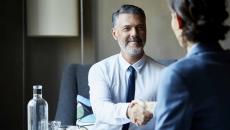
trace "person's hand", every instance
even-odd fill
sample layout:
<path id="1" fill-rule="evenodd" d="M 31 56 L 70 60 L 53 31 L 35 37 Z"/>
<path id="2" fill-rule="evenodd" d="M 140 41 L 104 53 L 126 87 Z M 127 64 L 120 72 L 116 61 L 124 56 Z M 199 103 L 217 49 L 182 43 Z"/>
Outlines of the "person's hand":
<path id="1" fill-rule="evenodd" d="M 131 121 L 132 122 L 139 126 L 139 125 L 143 125 L 147 123 L 153 116 L 153 110 L 155 106 L 155 103 L 153 102 L 146 102 L 139 100 L 133 100 L 130 104 L 128 108 L 127 114 L 129 118 Z"/>
<path id="2" fill-rule="evenodd" d="M 145 102 L 145 107 L 146 111 L 148 111 L 152 113 L 154 113 L 155 108 L 156 106 L 156 102 L 150 101 L 152 102 L 148 101 L 150 102 Z"/>

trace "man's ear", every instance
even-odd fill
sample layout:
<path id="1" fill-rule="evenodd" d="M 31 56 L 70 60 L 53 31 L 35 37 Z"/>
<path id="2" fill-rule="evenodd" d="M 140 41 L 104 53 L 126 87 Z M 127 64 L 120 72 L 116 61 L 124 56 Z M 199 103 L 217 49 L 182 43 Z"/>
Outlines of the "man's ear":
<path id="1" fill-rule="evenodd" d="M 116 29 L 114 28 L 112 28 L 111 32 L 114 39 L 117 40 L 117 38 Z"/>
<path id="2" fill-rule="evenodd" d="M 180 16 L 176 14 L 176 18 L 178 25 L 179 29 L 182 29 L 183 25 L 183 21 L 181 17 Z"/>

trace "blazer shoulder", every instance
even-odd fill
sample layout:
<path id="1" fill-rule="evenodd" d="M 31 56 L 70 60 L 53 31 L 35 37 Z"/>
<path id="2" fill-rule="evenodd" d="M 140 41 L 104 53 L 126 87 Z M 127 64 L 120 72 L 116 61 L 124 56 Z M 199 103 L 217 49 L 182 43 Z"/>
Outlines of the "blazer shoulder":
<path id="1" fill-rule="evenodd" d="M 165 67 L 169 70 L 177 72 L 179 74 L 184 74 L 182 75 L 186 74 L 191 73 L 197 70 L 194 70 L 198 68 L 194 66 L 196 66 L 200 65 L 200 61 L 196 58 L 183 58 L 173 63 L 167 67 Z"/>

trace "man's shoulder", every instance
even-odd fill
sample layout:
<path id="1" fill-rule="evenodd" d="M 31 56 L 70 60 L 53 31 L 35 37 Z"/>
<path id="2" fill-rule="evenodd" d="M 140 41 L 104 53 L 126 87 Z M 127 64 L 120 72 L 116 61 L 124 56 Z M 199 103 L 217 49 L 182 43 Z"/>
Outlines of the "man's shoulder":
<path id="1" fill-rule="evenodd" d="M 119 56 L 119 54 L 114 54 L 116 55 L 113 55 L 101 60 L 94 64 L 93 66 L 96 65 L 105 65 L 110 64 L 117 60 Z"/>
<path id="2" fill-rule="evenodd" d="M 158 61 L 147 55 L 146 56 L 146 64 L 155 68 L 161 68 L 159 69 L 164 68 L 164 65 L 158 62 Z"/>

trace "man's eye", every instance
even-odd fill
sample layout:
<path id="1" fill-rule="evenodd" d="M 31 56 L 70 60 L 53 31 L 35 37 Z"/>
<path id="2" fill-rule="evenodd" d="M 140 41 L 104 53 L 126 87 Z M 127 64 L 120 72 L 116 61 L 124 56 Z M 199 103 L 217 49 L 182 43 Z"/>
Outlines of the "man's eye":
<path id="1" fill-rule="evenodd" d="M 131 29 L 128 27 L 126 27 L 121 30 L 127 31 Z"/>
<path id="2" fill-rule="evenodd" d="M 145 30 L 145 27 L 138 27 L 138 30 Z"/>

